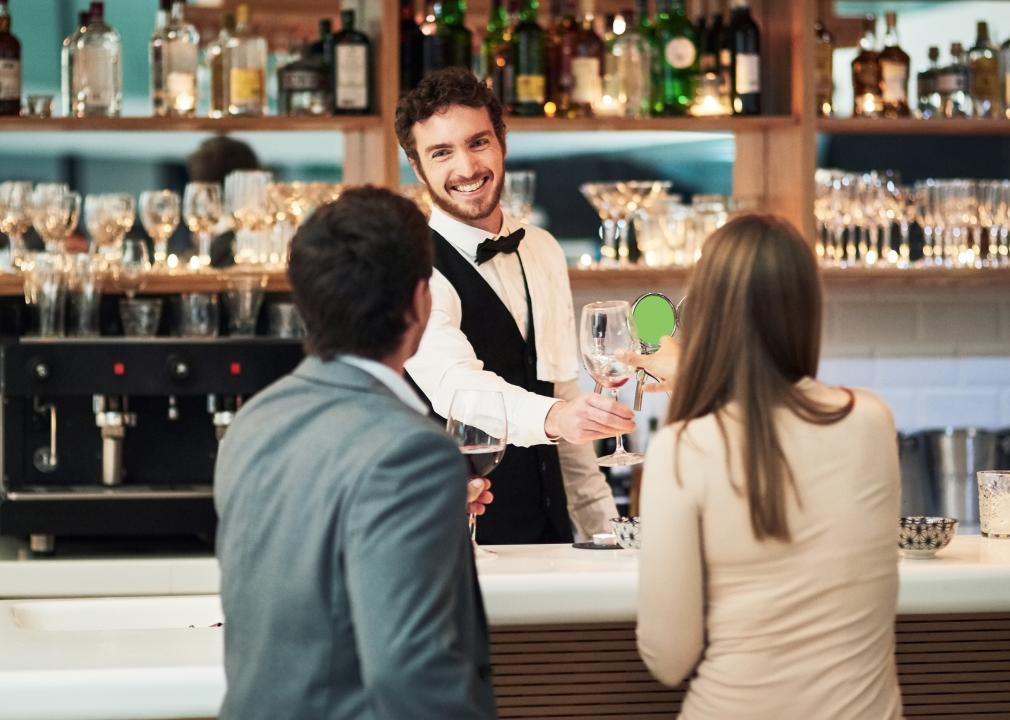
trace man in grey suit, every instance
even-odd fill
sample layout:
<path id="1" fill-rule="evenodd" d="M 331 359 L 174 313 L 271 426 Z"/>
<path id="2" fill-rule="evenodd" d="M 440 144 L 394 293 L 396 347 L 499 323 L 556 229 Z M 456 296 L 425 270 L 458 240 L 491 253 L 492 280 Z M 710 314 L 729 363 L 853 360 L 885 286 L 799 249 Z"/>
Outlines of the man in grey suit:
<path id="1" fill-rule="evenodd" d="M 215 500 L 220 520 L 216 546 L 222 574 L 227 691 L 220 716 L 227 719 L 468 720 L 496 717 L 487 646 L 487 631 L 465 519 L 468 472 L 457 447 L 438 425 L 422 416 L 425 407 L 402 378 L 403 362 L 415 352 L 429 315 L 433 248 L 425 218 L 410 201 L 384 190 L 367 187 L 347 191 L 337 202 L 321 208 L 302 225 L 293 241 L 288 273 L 294 298 L 307 326 L 306 358 L 293 373 L 259 393 L 242 408 L 221 444 L 215 475 Z"/>

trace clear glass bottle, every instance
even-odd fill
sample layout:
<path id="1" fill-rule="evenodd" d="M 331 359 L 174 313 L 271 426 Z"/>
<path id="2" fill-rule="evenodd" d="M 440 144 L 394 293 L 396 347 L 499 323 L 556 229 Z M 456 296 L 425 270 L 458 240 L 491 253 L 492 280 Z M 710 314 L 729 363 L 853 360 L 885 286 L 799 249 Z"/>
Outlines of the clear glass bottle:
<path id="1" fill-rule="evenodd" d="M 817 114 L 822 117 L 829 117 L 833 115 L 833 95 L 834 91 L 833 72 L 834 37 L 827 29 L 819 18 L 815 21 L 815 60 L 814 69 L 815 75 L 814 86 Z"/>
<path id="2" fill-rule="evenodd" d="M 19 41 L 11 32 L 11 19 L 7 0 L 0 0 L 0 116 L 15 116 L 20 114 L 21 106 L 21 46 Z"/>
<path id="3" fill-rule="evenodd" d="M 973 109 L 969 89 L 969 70 L 966 62 L 963 46 L 959 41 L 951 44 L 951 61 L 949 65 L 940 69 L 938 76 L 938 89 L 943 98 L 942 111 L 945 118 L 958 118 L 971 117 Z"/>
<path id="4" fill-rule="evenodd" d="M 636 7 L 633 15 L 626 18 L 627 22 L 625 32 L 616 38 L 612 51 L 616 61 L 616 68 L 618 92 L 618 103 L 623 109 L 624 116 L 631 118 L 647 118 L 650 112 L 652 50 L 649 42 L 640 29 L 641 13 L 647 14 L 647 0 L 636 0 Z"/>
<path id="5" fill-rule="evenodd" d="M 81 11 L 78 16 L 78 27 L 63 40 L 61 48 L 61 111 L 64 117 L 72 117 L 72 93 L 71 89 L 72 69 L 72 56 L 71 49 L 76 43 L 81 34 L 86 31 L 90 15 L 90 11 Z"/>
<path id="6" fill-rule="evenodd" d="M 235 30 L 235 16 L 229 12 L 222 16 L 222 28 L 218 36 L 208 47 L 206 51 L 206 62 L 210 79 L 210 97 L 209 116 L 213 118 L 223 117 L 227 114 L 228 82 L 228 72 L 225 49 Z"/>
<path id="7" fill-rule="evenodd" d="M 880 90 L 880 76 L 879 53 L 876 49 L 876 18 L 872 15 L 866 15 L 863 20 L 863 34 L 859 44 L 860 51 L 851 64 L 853 89 L 853 117 L 879 117 L 883 110 L 883 100 Z"/>
<path id="8" fill-rule="evenodd" d="M 336 114 L 367 114 L 371 108 L 372 81 L 371 42 L 365 34 L 355 29 L 355 11 L 342 9 L 341 14 L 341 30 L 333 36 L 335 54 L 333 96 L 334 102 L 334 110 Z"/>
<path id="9" fill-rule="evenodd" d="M 883 116 L 892 118 L 909 116 L 908 87 L 910 72 L 910 58 L 900 47 L 896 26 L 896 14 L 893 10 L 885 13 L 886 29 L 884 47 L 879 56 L 881 83 L 881 95 L 883 103 Z"/>
<path id="10" fill-rule="evenodd" d="M 977 36 L 975 44 L 968 52 L 969 77 L 970 83 L 969 89 L 975 118 L 994 118 L 1002 116 L 1003 112 L 1000 82 L 999 53 L 990 39 L 988 24 L 980 20 L 977 24 Z"/>
<path id="11" fill-rule="evenodd" d="M 937 85 L 939 47 L 931 46 L 928 50 L 929 68 L 917 74 L 918 115 L 923 119 L 931 119 L 939 116 L 942 105 Z"/>
<path id="12" fill-rule="evenodd" d="M 228 115 L 239 116 L 258 116 L 266 113 L 267 103 L 265 77 L 266 73 L 268 49 L 265 39 L 253 30 L 248 5 L 240 4 L 236 10 L 236 27 L 234 33 L 228 40 L 224 50 L 224 61 L 227 71 L 226 97 L 227 101 L 226 111 Z"/>
<path id="13" fill-rule="evenodd" d="M 185 2 L 181 0 L 162 0 L 160 13 L 165 12 L 164 23 L 157 28 L 151 38 L 150 47 L 151 86 L 154 112 L 155 116 L 190 117 L 195 116 L 198 99 L 197 76 L 199 53 L 199 35 L 195 27 L 185 19 Z"/>
<path id="14" fill-rule="evenodd" d="M 122 107 L 122 45 L 120 35 L 104 21 L 104 2 L 92 2 L 88 25 L 70 49 L 72 73 L 71 88 L 73 117 L 119 117 Z"/>
<path id="15" fill-rule="evenodd" d="M 605 46 L 602 39 L 593 29 L 595 16 L 594 0 L 579 0 L 581 22 L 576 32 L 571 63 L 573 86 L 568 117 L 591 117 L 599 104 L 602 96 L 602 85 L 604 68 Z"/>

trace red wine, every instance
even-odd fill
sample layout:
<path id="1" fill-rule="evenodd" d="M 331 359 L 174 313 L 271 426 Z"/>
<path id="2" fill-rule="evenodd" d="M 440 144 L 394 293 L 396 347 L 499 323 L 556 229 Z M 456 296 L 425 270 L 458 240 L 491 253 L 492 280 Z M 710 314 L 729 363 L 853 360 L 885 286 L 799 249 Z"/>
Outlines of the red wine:
<path id="1" fill-rule="evenodd" d="M 623 386 L 629 379 L 627 376 L 619 377 L 597 376 L 593 376 L 596 381 L 603 387 L 613 389 Z"/>
<path id="2" fill-rule="evenodd" d="M 498 466 L 504 454 L 504 447 L 496 445 L 469 445 L 459 448 L 469 466 L 471 478 L 481 478 L 485 477 Z"/>

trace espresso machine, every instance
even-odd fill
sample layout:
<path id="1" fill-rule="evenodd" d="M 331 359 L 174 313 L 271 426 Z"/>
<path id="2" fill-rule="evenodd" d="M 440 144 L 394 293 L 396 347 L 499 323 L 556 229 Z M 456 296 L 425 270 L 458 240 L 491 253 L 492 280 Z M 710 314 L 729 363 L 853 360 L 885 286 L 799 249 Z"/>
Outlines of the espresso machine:
<path id="1" fill-rule="evenodd" d="M 304 356 L 300 340 L 263 337 L 235 338 L 110 337 L 78 338 L 31 338 L 6 334 L 0 345 L 0 424 L 0 535 L 28 538 L 33 552 L 51 552 L 58 537 L 197 536 L 211 541 L 217 523 L 212 500 L 213 471 L 219 442 L 244 400 L 292 370 Z"/>

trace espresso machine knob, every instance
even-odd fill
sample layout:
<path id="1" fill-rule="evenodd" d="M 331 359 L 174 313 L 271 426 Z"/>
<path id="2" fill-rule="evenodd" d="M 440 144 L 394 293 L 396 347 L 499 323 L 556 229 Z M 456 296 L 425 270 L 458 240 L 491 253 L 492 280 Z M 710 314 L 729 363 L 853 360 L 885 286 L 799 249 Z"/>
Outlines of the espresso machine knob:
<path id="1" fill-rule="evenodd" d="M 28 373 L 32 379 L 39 382 L 44 382 L 51 377 L 52 371 L 49 365 L 43 360 L 39 358 L 34 358 L 29 361 Z"/>
<path id="2" fill-rule="evenodd" d="M 166 362 L 166 370 L 169 377 L 174 380 L 179 381 L 187 380 L 191 375 L 191 368 L 189 362 L 180 356 L 174 355 L 170 355 Z"/>

